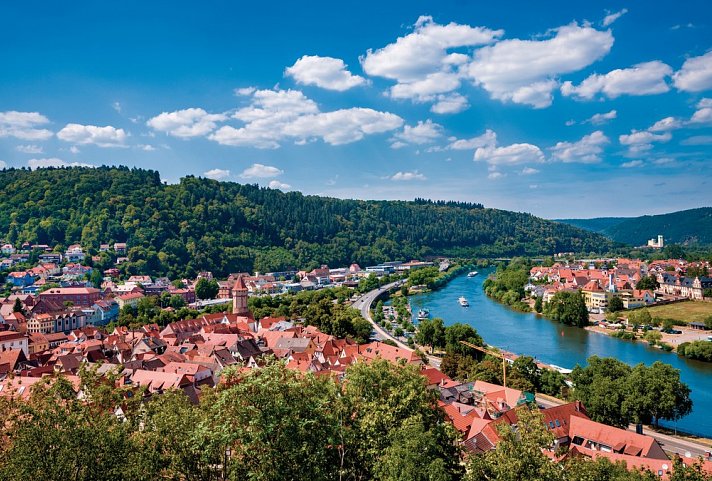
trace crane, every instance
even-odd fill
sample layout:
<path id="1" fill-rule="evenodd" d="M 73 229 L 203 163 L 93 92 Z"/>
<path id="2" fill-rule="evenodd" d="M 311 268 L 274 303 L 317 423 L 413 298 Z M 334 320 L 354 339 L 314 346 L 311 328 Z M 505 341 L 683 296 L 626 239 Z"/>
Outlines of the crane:
<path id="1" fill-rule="evenodd" d="M 502 359 L 503 379 L 503 385 L 506 389 L 506 364 L 507 360 L 505 356 L 497 352 L 489 350 L 485 348 L 471 343 L 467 341 L 461 340 L 460 343 L 466 346 L 492 356 L 497 357 Z"/>

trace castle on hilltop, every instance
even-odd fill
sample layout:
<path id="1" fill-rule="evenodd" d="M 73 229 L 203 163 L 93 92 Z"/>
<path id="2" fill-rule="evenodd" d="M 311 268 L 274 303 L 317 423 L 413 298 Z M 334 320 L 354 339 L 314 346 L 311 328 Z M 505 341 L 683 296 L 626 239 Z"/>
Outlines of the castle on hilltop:
<path id="1" fill-rule="evenodd" d="M 657 240 L 653 239 L 648 240 L 647 244 L 647 248 L 648 247 L 656 249 L 662 249 L 664 246 L 664 242 L 663 235 L 657 235 Z"/>

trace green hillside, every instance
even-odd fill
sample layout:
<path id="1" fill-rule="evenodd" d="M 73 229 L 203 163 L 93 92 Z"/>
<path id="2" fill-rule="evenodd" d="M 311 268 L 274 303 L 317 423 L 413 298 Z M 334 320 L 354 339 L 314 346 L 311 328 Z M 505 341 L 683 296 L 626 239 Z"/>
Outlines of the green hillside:
<path id="1" fill-rule="evenodd" d="M 628 219 L 624 217 L 599 217 L 601 218 L 583 219 L 556 219 L 556 221 L 594 232 L 605 234 L 609 229 Z"/>
<path id="2" fill-rule="evenodd" d="M 612 246 L 605 238 L 579 229 L 526 214 L 485 208 L 478 204 L 418 200 L 410 202 L 344 200 L 306 195 L 229 182 L 221 182 L 189 176 L 174 185 L 161 184 L 159 172 L 122 167 L 76 168 L 57 169 L 8 169 L 0 172 L 0 235 L 13 243 L 27 242 L 45 244 L 61 249 L 77 241 L 87 248 L 97 249 L 101 243 L 129 242 L 129 263 L 121 268 L 130 273 L 142 272 L 174 276 L 193 275 L 201 270 L 210 270 L 219 275 L 246 270 L 269 271 L 320 264 L 343 265 L 355 262 L 365 265 L 395 259 L 420 258 L 431 255 L 501 256 L 549 254 L 562 251 L 588 252 L 604 250 Z M 112 264 L 109 258 L 98 267 Z"/>
<path id="3" fill-rule="evenodd" d="M 659 215 L 654 215 L 631 218 L 622 218 L 564 219 L 557 221 L 606 235 L 615 241 L 637 246 L 646 244 L 647 240 L 655 238 L 660 234 L 664 236 L 666 243 L 672 243 L 690 245 L 712 245 L 712 207 L 704 207 Z"/>

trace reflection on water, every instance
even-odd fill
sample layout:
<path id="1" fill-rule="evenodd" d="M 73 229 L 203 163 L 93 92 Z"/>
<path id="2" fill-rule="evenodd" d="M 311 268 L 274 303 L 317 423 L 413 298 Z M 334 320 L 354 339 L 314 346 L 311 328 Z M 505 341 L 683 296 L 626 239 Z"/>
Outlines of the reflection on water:
<path id="1" fill-rule="evenodd" d="M 712 415 L 708 414 L 712 406 L 712 364 L 693 361 L 650 347 L 643 343 L 619 340 L 605 335 L 555 323 L 534 314 L 525 314 L 513 311 L 487 298 L 481 286 L 491 269 L 482 269 L 479 276 L 468 278 L 464 275 L 455 279 L 441 290 L 411 297 L 411 303 L 414 312 L 423 307 L 428 307 L 432 317 L 441 317 L 447 326 L 460 321 L 474 326 L 488 344 L 519 354 L 530 355 L 544 362 L 572 369 L 577 364 L 585 364 L 586 359 L 593 355 L 614 357 L 629 364 L 643 363 L 650 364 L 657 360 L 670 364 L 681 371 L 682 380 L 690 386 L 694 403 L 693 412 L 676 423 L 661 423 L 669 427 L 674 427 L 687 432 L 712 437 Z M 457 304 L 460 296 L 466 297 L 471 305 L 468 309 Z"/>

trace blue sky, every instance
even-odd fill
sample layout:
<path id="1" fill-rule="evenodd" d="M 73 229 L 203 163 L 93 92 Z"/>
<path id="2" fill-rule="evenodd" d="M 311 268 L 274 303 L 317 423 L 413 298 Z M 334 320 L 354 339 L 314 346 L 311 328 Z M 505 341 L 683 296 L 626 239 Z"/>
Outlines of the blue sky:
<path id="1" fill-rule="evenodd" d="M 159 170 L 168 183 L 190 174 L 329 196 L 375 199 L 457 199 L 554 218 L 660 213 L 712 204 L 712 6 L 707 2 L 546 2 L 442 1 L 436 2 L 233 2 L 20 2 L 0 4 L 0 164 L 15 167 L 28 166 L 121 164 Z"/>

